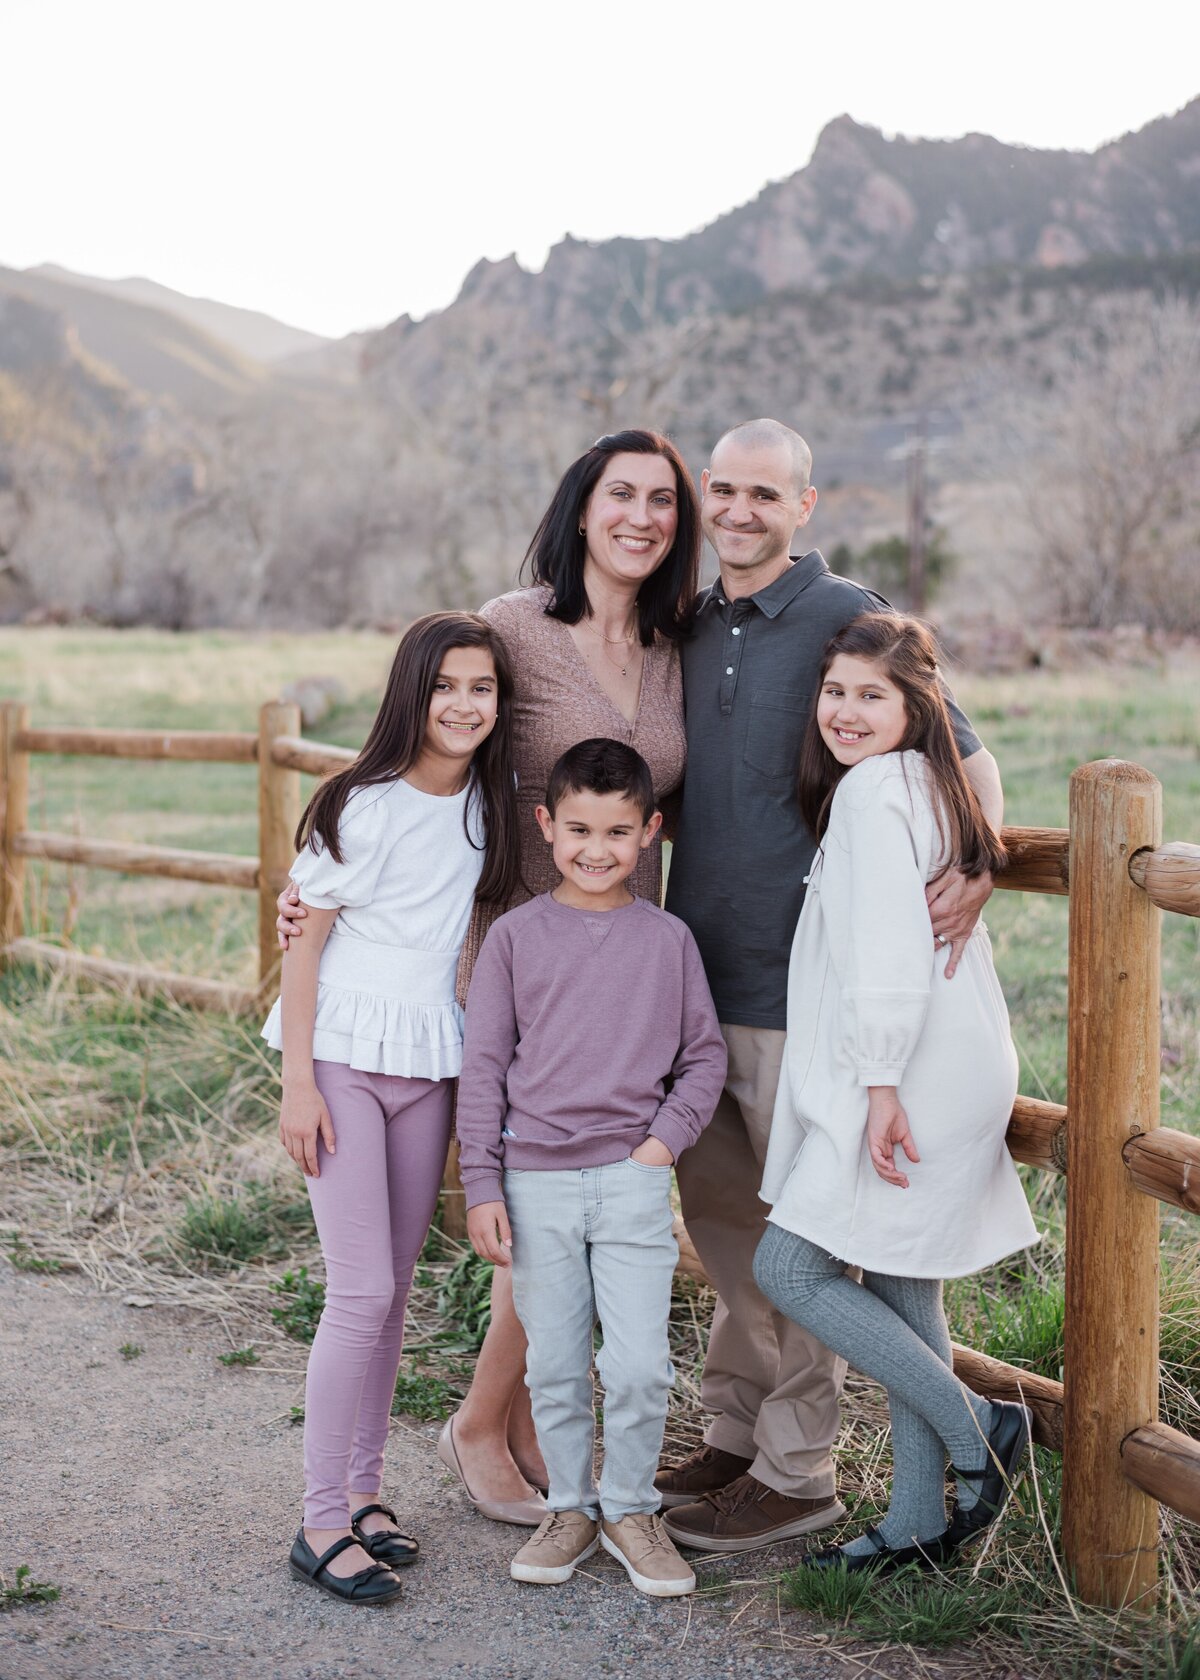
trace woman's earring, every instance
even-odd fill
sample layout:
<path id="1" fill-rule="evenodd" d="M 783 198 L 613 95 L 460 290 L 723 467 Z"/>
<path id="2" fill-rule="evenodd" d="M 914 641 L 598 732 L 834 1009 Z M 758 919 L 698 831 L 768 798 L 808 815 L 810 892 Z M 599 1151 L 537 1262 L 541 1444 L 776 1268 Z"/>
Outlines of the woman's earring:
<path id="1" fill-rule="evenodd" d="M 586 535 L 586 528 L 582 523 L 578 528 L 578 533 L 581 537 Z"/>

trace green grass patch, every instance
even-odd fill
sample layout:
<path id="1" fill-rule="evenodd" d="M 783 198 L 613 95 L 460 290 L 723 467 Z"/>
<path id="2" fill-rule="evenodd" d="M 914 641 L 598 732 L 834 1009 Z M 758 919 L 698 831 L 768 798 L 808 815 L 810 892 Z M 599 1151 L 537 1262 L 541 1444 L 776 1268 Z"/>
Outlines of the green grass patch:
<path id="1" fill-rule="evenodd" d="M 187 1201 L 179 1225 L 179 1239 L 189 1258 L 202 1266 L 214 1270 L 230 1270 L 263 1257 L 281 1257 L 292 1253 L 300 1236 L 311 1234 L 313 1227 L 309 1202 L 285 1198 L 274 1188 L 257 1184 L 220 1194 L 205 1193 Z"/>
<path id="2" fill-rule="evenodd" d="M 438 1307 L 444 1321 L 444 1338 L 447 1346 L 476 1353 L 483 1342 L 490 1319 L 490 1301 L 493 1266 L 469 1249 L 456 1261 L 439 1289 Z"/>
<path id="3" fill-rule="evenodd" d="M 424 1370 L 409 1372 L 402 1371 L 398 1374 L 391 1410 L 392 1415 L 408 1415 L 422 1421 L 442 1421 L 455 1409 L 463 1390 L 445 1377 L 432 1374 Z"/>
<path id="4" fill-rule="evenodd" d="M 294 1272 L 289 1270 L 277 1281 L 270 1286 L 272 1292 L 280 1298 L 279 1303 L 270 1309 L 270 1316 L 288 1336 L 300 1341 L 311 1342 L 318 1326 L 325 1299 L 324 1285 L 309 1276 L 307 1265 L 302 1265 Z"/>
<path id="5" fill-rule="evenodd" d="M 256 1366 L 261 1362 L 260 1357 L 253 1347 L 245 1347 L 216 1355 L 219 1362 L 228 1368 L 244 1368 Z"/>
<path id="6" fill-rule="evenodd" d="M 914 1564 L 887 1577 L 848 1572 L 844 1569 L 810 1569 L 801 1565 L 783 1578 L 783 1593 L 790 1606 L 852 1628 L 861 1639 L 935 1649 L 961 1644 L 982 1634 L 1019 1639 L 1029 1619 L 1042 1607 L 1026 1583 L 976 1578 L 968 1585 L 951 1574 L 921 1572 Z"/>
<path id="7" fill-rule="evenodd" d="M 0 1610 L 5 1611 L 56 1601 L 61 1595 L 61 1587 L 35 1580 L 32 1575 L 31 1566 L 21 1565 L 16 1569 L 14 1582 L 10 1585 L 4 1576 L 0 1575 Z"/>
<path id="8" fill-rule="evenodd" d="M 20 1236 L 10 1239 L 8 1259 L 15 1269 L 34 1274 L 51 1274 L 59 1272 L 62 1268 L 61 1262 L 56 1259 L 39 1256 Z"/>

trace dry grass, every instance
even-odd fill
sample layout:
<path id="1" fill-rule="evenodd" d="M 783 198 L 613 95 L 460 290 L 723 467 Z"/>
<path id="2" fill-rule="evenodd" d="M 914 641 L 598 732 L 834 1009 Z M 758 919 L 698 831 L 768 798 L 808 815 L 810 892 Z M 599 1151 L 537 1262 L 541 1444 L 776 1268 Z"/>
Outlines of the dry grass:
<path id="1" fill-rule="evenodd" d="M 273 1287 L 289 1268 L 321 1269 L 302 1185 L 274 1142 L 278 1076 L 252 1025 L 82 990 L 73 982 L 17 971 L 0 977 L 0 1242 L 19 1266 L 79 1274 L 103 1291 L 201 1311 L 223 1325 L 229 1353 L 251 1348 L 265 1369 L 301 1374 L 306 1350 L 271 1317 L 283 1298 Z M 1168 1643 L 1194 1610 L 1200 1577 L 1194 1529 L 1166 1516 L 1167 1557 L 1159 1617 L 1152 1624 L 1082 1610 L 1059 1577 L 1051 1540 L 1058 1516 L 1057 1461 L 1039 1454 L 1037 1480 L 1026 1479 L 1018 1508 L 941 1603 L 875 1593 L 891 1620 L 863 1623 L 861 1607 L 833 1605 L 832 1616 L 785 1609 L 770 1553 L 748 1560 L 753 1580 L 715 1558 L 701 1566 L 707 1594 L 728 1604 L 735 1638 L 826 1655 L 851 1673 L 884 1674 L 922 1639 L 957 1634 L 959 1647 L 911 1658 L 931 1674 L 1120 1675 L 1200 1680 L 1200 1659 Z M 321 669 L 345 676 L 352 699 L 382 670 L 391 647 L 380 637 L 246 638 L 0 631 L 0 689 L 32 700 L 39 721 L 251 728 L 259 701 L 283 680 Z M 1119 750 L 1150 766 L 1164 781 L 1168 838 L 1200 839 L 1195 663 L 1156 673 L 1093 671 L 1053 678 L 1002 678 L 957 685 L 1004 766 L 1013 822 L 1064 823 L 1067 777 L 1073 764 Z M 252 900 L 206 889 L 32 869 L 31 916 L 36 931 L 191 971 L 233 978 L 251 958 Z M 37 767 L 38 825 L 236 850 L 253 849 L 253 783 L 239 766 L 120 766 L 77 760 Z M 1061 1099 L 1064 1089 L 1064 905 L 1059 901 L 999 893 L 988 914 L 1022 1059 L 1022 1090 Z M 1019 1306 L 990 1352 L 1053 1371 L 1053 1292 L 1061 1278 L 1062 1186 L 1045 1175 L 1026 1175 L 1039 1223 L 1049 1232 L 1041 1254 L 1014 1278 L 995 1270 L 982 1280 L 989 1311 Z M 1200 1435 L 1200 1325 L 1195 1284 L 1200 1248 L 1194 1219 L 1164 1209 L 1164 1411 L 1177 1425 Z M 1200 1109 L 1200 923 L 1169 919 L 1164 947 L 1164 1122 L 1194 1129 Z M 431 1403 L 445 1403 L 470 1377 L 469 1333 L 442 1301 L 462 1248 L 442 1241 L 423 1258 L 413 1299 L 405 1370 Z M 849 1382 L 838 1474 L 855 1525 L 883 1506 L 890 1472 L 883 1398 L 872 1384 Z M 683 1453 L 700 1440 L 699 1373 L 711 1303 L 707 1292 L 681 1280 L 671 1327 L 678 1380 L 668 1423 L 668 1446 Z M 961 1291 L 950 1302 L 964 1340 L 983 1340 L 987 1316 Z M 360 701 L 319 732 L 330 739 L 360 740 L 368 708 Z"/>
<path id="2" fill-rule="evenodd" d="M 73 982 L 17 971 L 0 980 L 0 1239 L 20 1267 L 77 1274 L 125 1299 L 190 1308 L 221 1324 L 230 1353 L 251 1349 L 263 1370 L 300 1376 L 307 1349 L 274 1321 L 280 1277 L 304 1263 L 318 1280 L 322 1270 L 302 1186 L 274 1141 L 278 1075 L 250 1024 L 80 989 Z M 1165 1514 L 1167 1572 L 1155 1622 L 1108 1616 L 1078 1606 L 1062 1581 L 1052 1542 L 1058 1511 L 1058 1460 L 1042 1453 L 999 1533 L 949 1583 L 879 1589 L 860 1605 L 792 1606 L 767 1553 L 747 1560 L 753 1579 L 742 1577 L 743 1560 L 708 1559 L 700 1568 L 706 1596 L 727 1604 L 738 1643 L 830 1655 L 852 1672 L 888 1674 L 890 1659 L 910 1654 L 933 1674 L 1021 1675 L 1031 1680 L 1070 1675 L 1186 1676 L 1169 1643 L 1194 1609 L 1200 1573 L 1194 1530 Z M 443 1293 L 462 1248 L 441 1237 L 426 1250 L 414 1290 L 404 1374 L 421 1400 L 445 1406 L 469 1380 L 471 1334 L 447 1312 Z M 838 1475 L 854 1531 L 886 1506 L 890 1467 L 884 1398 L 876 1386 L 853 1376 L 847 1385 Z M 670 1332 L 678 1375 L 668 1426 L 668 1450 L 684 1453 L 700 1440 L 699 1375 L 711 1306 L 710 1292 L 680 1278 Z M 1200 1431 L 1196 1392 L 1182 1370 L 1167 1373 L 1176 1419 Z M 242 1206 L 255 1234 L 250 1253 L 240 1259 L 238 1229 L 212 1216 Z M 1056 1189 L 1043 1178 L 1039 1202 L 1043 1221 L 1054 1213 Z M 236 1252 L 203 1251 L 206 1229 Z M 1176 1306 L 1194 1326 L 1194 1294 Z"/>

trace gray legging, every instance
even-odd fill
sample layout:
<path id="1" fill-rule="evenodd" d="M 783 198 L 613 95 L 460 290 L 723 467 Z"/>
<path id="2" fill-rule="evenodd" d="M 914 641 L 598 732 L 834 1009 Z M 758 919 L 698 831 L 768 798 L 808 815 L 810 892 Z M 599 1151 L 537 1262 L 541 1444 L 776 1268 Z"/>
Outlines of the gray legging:
<path id="1" fill-rule="evenodd" d="M 988 1458 L 983 1438 L 993 1423 L 992 1406 L 969 1391 L 953 1374 L 951 1343 L 942 1306 L 942 1281 L 864 1272 L 861 1286 L 847 1275 L 847 1265 L 804 1238 L 770 1223 L 755 1255 L 754 1272 L 759 1288 L 778 1310 L 810 1331 L 857 1370 L 881 1383 L 887 1389 L 893 1441 L 893 1488 L 888 1512 L 878 1526 L 881 1536 L 892 1548 L 932 1539 L 945 1528 L 945 1456 L 964 1469 L 983 1465 Z M 976 1501 L 978 1491 L 966 1483 L 959 1483 L 959 1503 L 965 1510 Z"/>

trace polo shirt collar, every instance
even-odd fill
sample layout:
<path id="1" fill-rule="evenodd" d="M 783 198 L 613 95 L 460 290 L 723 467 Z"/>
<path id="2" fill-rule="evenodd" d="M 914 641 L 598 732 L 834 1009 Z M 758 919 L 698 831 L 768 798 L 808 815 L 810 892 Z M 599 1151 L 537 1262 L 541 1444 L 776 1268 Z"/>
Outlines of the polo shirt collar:
<path id="1" fill-rule="evenodd" d="M 791 557 L 790 567 L 769 585 L 748 598 L 767 618 L 774 619 L 816 578 L 830 571 L 819 550 L 815 549 L 799 557 Z M 710 588 L 700 610 L 714 603 L 724 602 L 719 578 Z"/>

